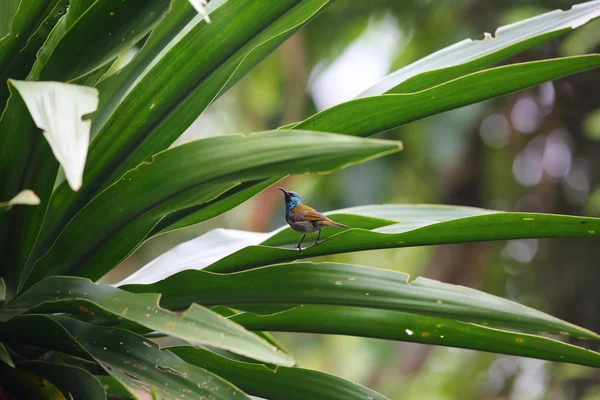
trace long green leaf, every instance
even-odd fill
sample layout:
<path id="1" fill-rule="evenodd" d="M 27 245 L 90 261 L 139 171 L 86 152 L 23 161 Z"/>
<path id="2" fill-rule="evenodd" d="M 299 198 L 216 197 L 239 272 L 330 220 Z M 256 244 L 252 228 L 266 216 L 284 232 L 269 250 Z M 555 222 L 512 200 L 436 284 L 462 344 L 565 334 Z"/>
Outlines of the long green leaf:
<path id="1" fill-rule="evenodd" d="M 26 371 L 46 379 L 53 383 L 64 394 L 70 394 L 72 399 L 101 400 L 106 399 L 106 391 L 95 376 L 84 370 L 79 368 L 63 364 L 40 361 L 29 361 L 19 364 L 19 368 Z"/>
<path id="2" fill-rule="evenodd" d="M 92 132 L 92 138 L 98 133 L 112 113 L 120 103 L 135 81 L 143 77 L 143 73 L 150 64 L 159 54 L 164 49 L 168 49 L 171 42 L 180 32 L 197 14 L 188 0 L 172 0 L 172 8 L 155 27 L 141 49 L 130 62 L 115 74 L 110 76 L 98 83 L 97 87 L 100 92 L 100 104 L 98 110 L 94 115 L 94 126 Z"/>
<path id="3" fill-rule="evenodd" d="M 275 2 L 271 0 L 238 0 L 226 2 L 211 14 L 212 23 L 199 22 L 188 31 L 164 54 L 157 57 L 139 82 L 133 85 L 131 90 L 115 110 L 91 144 L 89 158 L 85 176 L 86 184 L 77 195 L 69 191 L 64 183 L 58 187 L 51 204 L 40 252 L 45 251 L 73 215 L 100 190 L 151 156 L 169 147 L 216 98 L 248 72 L 257 63 L 316 15 L 330 0 L 283 0 Z"/>
<path id="4" fill-rule="evenodd" d="M 486 33 L 482 40 L 475 40 L 467 39 L 433 53 L 390 74 L 360 94 L 359 97 L 373 96 L 385 93 L 409 93 L 423 90 L 492 65 L 557 36 L 562 35 L 600 16 L 600 0 L 574 5 L 569 11 L 557 10 L 498 28 L 493 35 Z"/>
<path id="5" fill-rule="evenodd" d="M 9 79 L 24 79 L 28 74 L 36 58 L 36 54 L 57 22 L 65 13 L 68 4 L 67 0 L 41 0 L 39 1 L 21 1 L 15 19 L 16 25 L 13 32 L 0 39 L 0 83 L 0 109 L 4 109 L 9 93 L 8 85 L 3 84 Z M 7 0 L 0 3 L 4 4 L 11 1 Z"/>
<path id="6" fill-rule="evenodd" d="M 22 313 L 73 313 L 87 316 L 108 317 L 114 319 L 125 320 L 187 341 L 199 345 L 210 345 L 271 363 L 288 365 L 293 364 L 289 357 L 273 348 L 269 343 L 213 312 L 197 305 L 193 305 L 182 314 L 176 314 L 159 307 L 159 294 L 136 295 L 104 284 L 95 284 L 87 279 L 63 277 L 51 277 L 39 282 L 0 311 L 0 320 L 9 318 Z"/>
<path id="7" fill-rule="evenodd" d="M 180 211 L 172 213 L 163 219 L 154 229 L 150 236 L 154 236 L 176 230 L 205 221 L 222 214 L 258 194 L 277 182 L 283 178 L 283 176 L 273 178 L 249 182 L 241 184 L 224 193 L 210 202 L 194 207 L 190 207 Z"/>
<path id="8" fill-rule="evenodd" d="M 15 367 L 15 365 L 11 357 L 6 348 L 2 342 L 0 342 L 0 362 L 2 362 L 13 368 Z"/>
<path id="9" fill-rule="evenodd" d="M 300 254 L 295 247 L 301 236 L 287 226 L 270 233 L 260 233 L 219 229 L 182 244 L 165 253 L 124 280 L 121 284 L 152 283 L 186 269 L 202 269 L 220 273 L 240 271 L 267 265 L 299 259 L 348 252 L 378 249 L 465 242 L 543 237 L 600 236 L 600 219 L 547 214 L 502 212 L 469 207 L 430 205 L 376 205 L 351 208 L 327 213 L 333 220 L 349 225 L 354 229 L 345 230 L 330 228 L 324 229 L 321 236 L 322 242 L 315 246 L 310 243 L 316 238 L 316 234 L 308 235 L 306 241 L 307 246 Z"/>
<path id="10" fill-rule="evenodd" d="M 336 376 L 308 369 L 279 367 L 271 369 L 265 365 L 234 361 L 216 354 L 207 350 L 188 346 L 178 346 L 167 348 L 172 352 L 188 363 L 208 370 L 235 384 L 248 394 L 271 400 L 312 400 L 316 399 L 339 400 L 386 400 L 386 397 L 365 387 Z"/>
<path id="11" fill-rule="evenodd" d="M 203 271 L 184 271 L 156 283 L 148 285 L 128 285 L 121 288 L 137 293 L 148 292 L 162 292 L 161 305 L 170 308 L 182 308 L 193 302 L 205 305 L 258 304 L 307 304 L 342 305 L 412 312 L 455 319 L 463 321 L 535 332 L 565 333 L 590 339 L 599 339 L 598 334 L 516 303 L 469 288 L 447 284 L 421 277 L 409 282 L 409 275 L 397 272 L 335 263 L 289 263 L 254 269 L 249 271 L 221 275 Z"/>
<path id="12" fill-rule="evenodd" d="M 96 377 L 101 383 L 106 391 L 108 395 L 115 396 L 119 398 L 125 398 L 129 399 L 140 400 L 138 396 L 131 390 L 117 379 L 109 375 L 101 375 Z"/>
<path id="13" fill-rule="evenodd" d="M 253 181 L 287 173 L 326 172 L 400 150 L 400 142 L 353 138 L 348 136 L 298 131 L 274 131 L 251 134 L 247 136 L 231 135 L 200 140 L 167 150 L 154 156 L 151 162 L 144 163 L 129 172 L 84 207 L 65 229 L 50 250 L 36 265 L 30 279 L 31 284 L 45 276 L 68 273 L 98 279 L 111 269 L 141 243 L 161 219 L 169 213 L 207 202 L 242 182 Z"/>
<path id="14" fill-rule="evenodd" d="M 146 0 L 134 2 L 118 0 L 110 0 L 96 1 L 92 3 L 79 0 L 72 4 L 66 15 L 52 33 L 35 63 L 30 74 L 31 78 L 42 80 L 51 80 L 70 81 L 86 74 L 114 59 L 122 51 L 131 47 L 147 34 L 151 29 L 162 17 L 170 7 L 170 0 Z M 75 50 L 77 57 L 72 58 Z"/>
<path id="15" fill-rule="evenodd" d="M 52 349 L 76 356 L 95 360 L 109 374 L 135 392 L 151 394 L 154 387 L 163 398 L 180 398 L 182 394 L 188 398 L 213 397 L 226 400 L 249 399 L 245 394 L 219 377 L 202 369 L 186 363 L 171 352 L 161 351 L 157 345 L 138 335 L 118 329 L 100 327 L 65 317 L 51 317 L 44 315 L 27 315 L 16 317 L 9 321 L 0 325 L 0 338 L 26 342 L 39 347 Z"/>
<path id="16" fill-rule="evenodd" d="M 10 80 L 11 95 L 8 105 L 0 120 L 0 163 L 6 166 L 6 180 L 0 188 L 0 196 L 7 192 L 15 193 L 20 190 L 29 189 L 33 190 L 41 201 L 40 207 L 20 208 L 0 222 L 1 253 L 6 262 L 1 264 L 8 269 L 3 273 L 10 287 L 17 285 L 20 272 L 37 238 L 50 196 L 59 165 L 55 158 L 63 165 L 73 187 L 79 186 L 87 151 L 90 121 L 82 121 L 82 116 L 94 110 L 97 105 L 97 93 L 96 89 L 55 82 L 31 82 Z"/>
<path id="17" fill-rule="evenodd" d="M 511 93 L 545 82 L 561 78 L 569 75 L 598 67 L 600 63 L 600 55 L 595 54 L 582 56 L 537 61 L 493 68 L 469 74 L 420 92 L 397 94 L 390 94 L 353 100 L 325 110 L 293 126 L 294 129 L 303 129 L 341 133 L 350 135 L 367 136 L 382 132 L 435 114 Z"/>
<path id="18" fill-rule="evenodd" d="M 363 337 L 369 337 L 471 349 L 495 353 L 499 353 L 600 367 L 600 354 L 589 350 L 545 337 L 506 331 L 434 316 L 379 309 L 338 306 L 304 305 L 287 311 L 268 316 L 262 316 L 245 313 L 230 318 L 251 330 L 258 330 L 351 335 Z"/>

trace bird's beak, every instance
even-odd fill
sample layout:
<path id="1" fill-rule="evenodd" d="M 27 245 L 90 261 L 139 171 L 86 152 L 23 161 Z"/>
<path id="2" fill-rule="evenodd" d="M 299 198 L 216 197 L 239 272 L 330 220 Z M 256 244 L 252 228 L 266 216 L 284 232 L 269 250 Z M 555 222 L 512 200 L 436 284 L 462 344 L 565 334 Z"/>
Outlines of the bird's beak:
<path id="1" fill-rule="evenodd" d="M 284 189 L 280 187 L 277 188 L 282 191 L 285 195 L 288 195 L 288 192 Z"/>

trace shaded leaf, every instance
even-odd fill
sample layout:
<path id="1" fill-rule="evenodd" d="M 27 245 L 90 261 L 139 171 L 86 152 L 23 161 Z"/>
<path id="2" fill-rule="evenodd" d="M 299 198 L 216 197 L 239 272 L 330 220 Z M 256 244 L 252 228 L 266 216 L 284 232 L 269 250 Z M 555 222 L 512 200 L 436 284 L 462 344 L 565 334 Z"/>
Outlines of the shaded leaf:
<path id="1" fill-rule="evenodd" d="M 48 253 L 37 263 L 29 281 L 30 284 L 46 276 L 65 273 L 98 279 L 109 271 L 136 248 L 165 216 L 173 212 L 211 201 L 242 182 L 259 180 L 286 173 L 327 172 L 401 150 L 399 142 L 370 139 L 358 139 L 347 136 L 291 130 L 255 133 L 246 136 L 234 135 L 208 138 L 185 144 L 157 154 L 151 160 L 130 171 L 86 205 L 68 225 Z"/>
<path id="2" fill-rule="evenodd" d="M 2 362 L 9 366 L 14 368 L 16 366 L 15 365 L 11 357 L 6 348 L 2 342 L 0 342 L 0 362 Z"/>
<path id="3" fill-rule="evenodd" d="M 246 182 L 236 186 L 230 190 L 220 195 L 210 202 L 193 207 L 190 207 L 177 212 L 172 213 L 162 219 L 154 229 L 150 235 L 153 236 L 184 228 L 188 226 L 203 222 L 220 215 L 260 193 L 272 185 L 283 179 L 283 176 L 261 180 Z"/>
<path id="4" fill-rule="evenodd" d="M 118 380 L 112 376 L 108 375 L 101 375 L 96 377 L 100 382 L 105 390 L 109 395 L 120 397 L 124 397 L 130 399 L 139 400 L 139 397 L 135 393 L 122 383 Z"/>
<path id="5" fill-rule="evenodd" d="M 106 391 L 97 379 L 90 373 L 82 369 L 64 364 L 54 363 L 42 361 L 29 361 L 19 364 L 19 368 L 51 381 L 62 393 L 76 400 L 102 400 L 106 398 Z"/>
<path id="6" fill-rule="evenodd" d="M 9 393 L 17 399 L 63 400 L 67 399 L 59 389 L 51 382 L 46 379 L 31 373 L 22 370 L 18 368 L 12 368 L 3 363 L 0 363 L 0 387 Z"/>
<path id="7" fill-rule="evenodd" d="M 131 90 L 115 110 L 91 144 L 85 175 L 86 184 L 78 194 L 70 193 L 64 184 L 58 187 L 53 197 L 45 225 L 45 231 L 39 251 L 41 256 L 76 212 L 99 191 L 121 177 L 125 173 L 157 153 L 168 148 L 196 119 L 203 110 L 285 40 L 317 14 L 330 0 L 282 0 L 275 2 L 268 0 L 237 0 L 227 2 L 212 12 L 212 23 L 207 24 L 200 18 L 195 19 L 175 38 L 177 42 L 161 53 L 150 64 L 139 81 L 131 86 Z"/>
<path id="8" fill-rule="evenodd" d="M 383 400 L 387 398 L 363 386 L 339 377 L 321 372 L 307 369 L 279 367 L 271 369 L 265 365 L 234 361 L 206 350 L 187 346 L 175 346 L 167 349 L 189 363 L 208 370 L 228 380 L 249 394 L 272 400 L 311 400 L 316 399 L 339 400 L 359 400 L 374 399 Z"/>
<path id="9" fill-rule="evenodd" d="M 129 387 L 133 389 L 151 393 L 153 389 L 166 398 L 181 398 L 182 393 L 185 397 L 195 398 L 199 396 L 212 397 L 225 400 L 232 399 L 249 399 L 242 392 L 228 382 L 210 372 L 186 363 L 174 354 L 167 351 L 161 351 L 156 344 L 147 342 L 143 337 L 117 329 L 103 328 L 66 318 L 58 317 L 55 319 L 67 329 L 106 370 L 111 375 Z"/>
<path id="10" fill-rule="evenodd" d="M 260 316 L 247 313 L 236 315 L 231 319 L 251 330 L 260 330 L 350 335 L 463 348 L 535 358 L 553 361 L 567 362 L 595 367 L 600 367 L 600 354 L 589 350 L 545 337 L 506 331 L 435 316 L 376 309 L 340 306 L 303 305 L 288 311 L 269 316 Z"/>
<path id="11" fill-rule="evenodd" d="M 100 67 L 117 57 L 120 52 L 131 47 L 148 33 L 170 7 L 170 0 L 146 0 L 133 2 L 117 0 L 107 0 L 91 2 L 78 0 L 69 9 L 67 13 L 50 35 L 38 57 L 30 75 L 32 79 L 69 81 L 82 76 Z M 74 51 L 78 52 L 75 60 L 72 56 Z"/>
<path id="12" fill-rule="evenodd" d="M 200 368 L 188 364 L 172 353 L 160 350 L 157 345 L 138 335 L 119 329 L 100 327 L 66 317 L 38 315 L 27 315 L 16 317 L 0 325 L 0 338 L 9 338 L 27 342 L 44 348 L 48 348 L 85 358 L 92 358 L 104 368 L 106 372 L 124 384 L 132 391 L 150 394 L 156 381 L 162 383 L 155 387 L 164 398 L 181 398 L 182 394 L 190 398 L 213 395 L 221 399 L 249 399 L 242 392 L 217 376 Z"/>
<path id="13" fill-rule="evenodd" d="M 194 304 L 183 313 L 176 314 L 159 306 L 160 294 L 147 294 L 137 295 L 103 284 L 95 284 L 86 279 L 65 277 L 51 277 L 41 281 L 0 310 L 0 320 L 4 320 L 25 312 L 44 313 L 71 313 L 88 316 L 103 316 L 121 320 L 126 320 L 189 342 L 200 345 L 205 344 L 239 353 L 257 359 L 272 363 L 289 365 L 294 363 L 288 356 L 277 351 L 270 344 L 209 310 Z"/>
<path id="14" fill-rule="evenodd" d="M 222 275 L 203 271 L 190 270 L 181 272 L 157 283 L 148 285 L 128 285 L 121 288 L 135 293 L 162 292 L 161 305 L 170 308 L 181 308 L 193 302 L 205 305 L 260 304 L 307 304 L 340 305 L 412 312 L 455 319 L 467 322 L 517 329 L 529 332 L 546 332 L 568 334 L 589 339 L 599 339 L 597 334 L 549 315 L 502 298 L 490 295 L 473 289 L 419 277 L 410 282 L 407 274 L 392 271 L 335 263 L 302 263 L 298 262 L 259 268 L 247 271 Z"/>

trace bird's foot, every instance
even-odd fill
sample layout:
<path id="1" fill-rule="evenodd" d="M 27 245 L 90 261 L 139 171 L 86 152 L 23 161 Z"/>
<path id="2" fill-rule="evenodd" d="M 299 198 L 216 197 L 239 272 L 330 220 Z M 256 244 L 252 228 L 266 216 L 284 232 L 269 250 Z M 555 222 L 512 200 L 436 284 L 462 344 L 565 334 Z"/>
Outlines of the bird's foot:
<path id="1" fill-rule="evenodd" d="M 302 248 L 300 246 L 296 246 L 296 248 L 300 251 L 298 252 L 302 253 Z"/>
<path id="2" fill-rule="evenodd" d="M 316 240 L 313 245 L 315 246 L 319 244 L 320 243 L 322 242 L 320 240 Z"/>

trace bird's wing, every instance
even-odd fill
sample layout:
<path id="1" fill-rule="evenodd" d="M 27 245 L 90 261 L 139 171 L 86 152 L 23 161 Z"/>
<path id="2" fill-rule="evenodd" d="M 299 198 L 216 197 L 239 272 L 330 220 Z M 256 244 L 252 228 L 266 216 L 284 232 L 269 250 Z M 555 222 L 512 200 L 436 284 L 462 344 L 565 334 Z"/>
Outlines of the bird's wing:
<path id="1" fill-rule="evenodd" d="M 308 206 L 303 204 L 299 204 L 291 210 L 290 217 L 296 221 L 310 221 L 314 222 L 325 221 L 331 221 L 328 217 L 321 213 Z"/>

